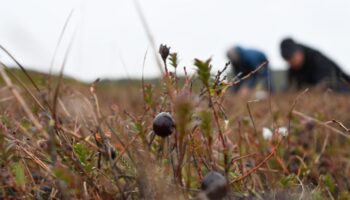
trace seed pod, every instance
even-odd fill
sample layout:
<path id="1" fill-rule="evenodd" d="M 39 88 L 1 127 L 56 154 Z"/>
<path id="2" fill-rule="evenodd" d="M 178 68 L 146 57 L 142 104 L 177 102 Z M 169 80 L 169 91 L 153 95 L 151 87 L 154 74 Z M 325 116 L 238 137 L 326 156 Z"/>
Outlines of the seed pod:
<path id="1" fill-rule="evenodd" d="M 165 112 L 160 112 L 155 118 L 153 122 L 153 130 L 155 134 L 161 137 L 166 137 L 172 134 L 173 131 L 175 127 L 175 122 L 173 118 L 169 113 Z"/>
<path id="2" fill-rule="evenodd" d="M 227 181 L 225 177 L 219 173 L 214 171 L 210 172 L 204 177 L 204 178 L 201 184 L 201 189 L 206 195 L 209 200 L 219 200 L 224 198 L 227 194 Z"/>
<path id="3" fill-rule="evenodd" d="M 167 58 L 169 55 L 170 51 L 170 47 L 168 47 L 165 45 L 161 44 L 159 48 L 159 53 L 161 56 L 164 62 L 165 62 Z"/>

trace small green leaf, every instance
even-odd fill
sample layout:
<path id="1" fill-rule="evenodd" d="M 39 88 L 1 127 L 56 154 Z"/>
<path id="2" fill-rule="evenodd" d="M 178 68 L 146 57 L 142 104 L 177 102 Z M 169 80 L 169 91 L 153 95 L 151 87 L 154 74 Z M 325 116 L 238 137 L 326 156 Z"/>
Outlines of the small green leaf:
<path id="1" fill-rule="evenodd" d="M 144 89 L 144 93 L 145 93 L 144 99 L 147 106 L 148 105 L 150 107 L 152 107 L 153 103 L 153 91 L 154 93 L 152 85 L 146 85 Z"/>
<path id="2" fill-rule="evenodd" d="M 210 72 L 211 68 L 210 61 L 211 63 L 211 58 L 210 58 L 205 61 L 202 61 L 198 59 L 195 59 L 194 65 L 197 67 L 197 73 L 199 77 L 203 84 L 209 86 Z"/>
<path id="3" fill-rule="evenodd" d="M 22 187 L 25 186 L 26 182 L 26 179 L 23 165 L 19 163 L 14 163 L 12 166 L 12 170 L 14 174 L 15 178 L 16 184 Z"/>
<path id="4" fill-rule="evenodd" d="M 21 121 L 21 124 L 23 127 L 24 128 L 27 130 L 29 130 L 32 126 L 31 122 L 29 120 L 25 119 Z"/>
<path id="5" fill-rule="evenodd" d="M 170 66 L 171 65 L 176 69 L 178 65 L 178 61 L 179 63 L 177 53 L 171 53 L 169 58 L 170 62 Z"/>
<path id="6" fill-rule="evenodd" d="M 201 121 L 200 126 L 202 131 L 204 135 L 207 139 L 210 145 L 211 145 L 212 141 L 212 121 L 213 121 L 211 113 L 208 111 L 203 111 L 198 115 L 200 115 Z"/>
<path id="7" fill-rule="evenodd" d="M 79 159 L 79 160 L 86 170 L 89 172 L 92 170 L 92 165 L 89 161 L 89 157 L 90 153 L 86 146 L 81 143 L 78 143 L 74 145 L 74 150 L 76 153 Z"/>
<path id="8" fill-rule="evenodd" d="M 332 194 L 336 193 L 335 192 L 335 187 L 336 189 L 335 184 L 333 178 L 328 174 L 324 176 L 323 179 L 324 183 Z"/>
<path id="9" fill-rule="evenodd" d="M 295 175 L 291 175 L 281 178 L 280 182 L 281 186 L 285 188 L 291 186 L 295 184 L 297 184 L 297 179 Z"/>

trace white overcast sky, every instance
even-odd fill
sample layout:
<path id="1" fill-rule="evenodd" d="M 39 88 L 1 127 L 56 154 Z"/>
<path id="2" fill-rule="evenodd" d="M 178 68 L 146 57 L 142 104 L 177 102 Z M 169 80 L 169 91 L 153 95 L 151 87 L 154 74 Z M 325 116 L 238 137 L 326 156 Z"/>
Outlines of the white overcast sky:
<path id="1" fill-rule="evenodd" d="M 225 52 L 228 48 L 236 44 L 261 49 L 268 55 L 272 68 L 279 69 L 285 68 L 286 64 L 281 59 L 279 51 L 279 41 L 286 36 L 291 36 L 302 42 L 319 49 L 338 63 L 345 71 L 350 72 L 350 0 L 344 0 L 169 0 L 139 0 L 157 45 L 164 43 L 170 45 L 174 51 L 178 52 L 181 59 L 181 64 L 186 65 L 189 70 L 193 69 L 192 63 L 194 58 L 205 59 L 212 56 L 215 71 L 220 68 L 226 63 Z M 70 39 L 76 29 L 76 34 L 65 70 L 66 74 L 85 81 L 90 81 L 99 77 L 104 78 L 112 78 L 141 77 L 143 58 L 146 51 L 150 46 L 132 0 L 0 0 L 1 9 L 0 14 L 0 44 L 7 48 L 22 64 L 29 68 L 48 72 L 51 59 L 63 25 L 71 9 L 75 10 L 62 43 L 53 70 L 58 71 Z M 159 75 L 152 52 L 149 52 L 146 61 L 145 76 L 152 77 Z M 14 65 L 4 54 L 0 52 L 0 59 L 10 65 Z"/>

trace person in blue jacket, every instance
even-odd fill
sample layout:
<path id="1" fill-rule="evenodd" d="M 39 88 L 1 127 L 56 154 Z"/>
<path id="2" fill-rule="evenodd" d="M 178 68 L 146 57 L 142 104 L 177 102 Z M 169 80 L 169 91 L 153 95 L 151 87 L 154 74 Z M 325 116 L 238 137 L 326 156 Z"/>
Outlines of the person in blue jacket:
<path id="1" fill-rule="evenodd" d="M 227 53 L 227 56 L 231 63 L 233 70 L 234 77 L 239 80 L 241 78 L 245 76 L 256 69 L 264 62 L 268 60 L 265 54 L 259 50 L 253 49 L 244 48 L 237 45 L 236 47 L 229 49 Z M 243 94 L 250 90 L 254 89 L 260 85 L 263 89 L 267 89 L 268 77 L 268 66 L 264 66 L 266 67 L 261 68 L 258 72 L 254 74 L 249 78 L 240 82 L 238 85 L 234 86 L 234 91 L 244 91 Z"/>

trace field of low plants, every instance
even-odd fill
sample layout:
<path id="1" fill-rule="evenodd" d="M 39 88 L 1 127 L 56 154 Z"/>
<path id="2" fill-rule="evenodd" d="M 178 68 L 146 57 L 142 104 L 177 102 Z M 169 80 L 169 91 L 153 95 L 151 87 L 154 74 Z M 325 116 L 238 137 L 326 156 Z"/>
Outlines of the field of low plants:
<path id="1" fill-rule="evenodd" d="M 177 54 L 171 51 L 165 46 L 160 47 L 163 75 L 157 82 L 135 81 L 131 84 L 120 85 L 97 80 L 93 83 L 86 84 L 64 79 L 61 75 L 54 77 L 43 75 L 34 77 L 30 74 L 15 73 L 1 63 L 0 113 L 0 199 L 211 199 L 350 199 L 350 129 L 350 105 L 349 96 L 321 88 L 281 93 L 268 92 L 264 95 L 256 91 L 244 96 L 233 93 L 229 88 L 254 75 L 255 71 L 245 77 L 227 78 L 230 70 L 229 62 L 218 71 L 212 70 L 211 60 L 195 59 L 192 68 L 196 69 L 196 74 L 187 74 L 187 69 L 179 63 Z M 181 71 L 186 74 L 182 78 L 176 75 Z M 263 62 L 260 68 L 265 67 Z"/>

